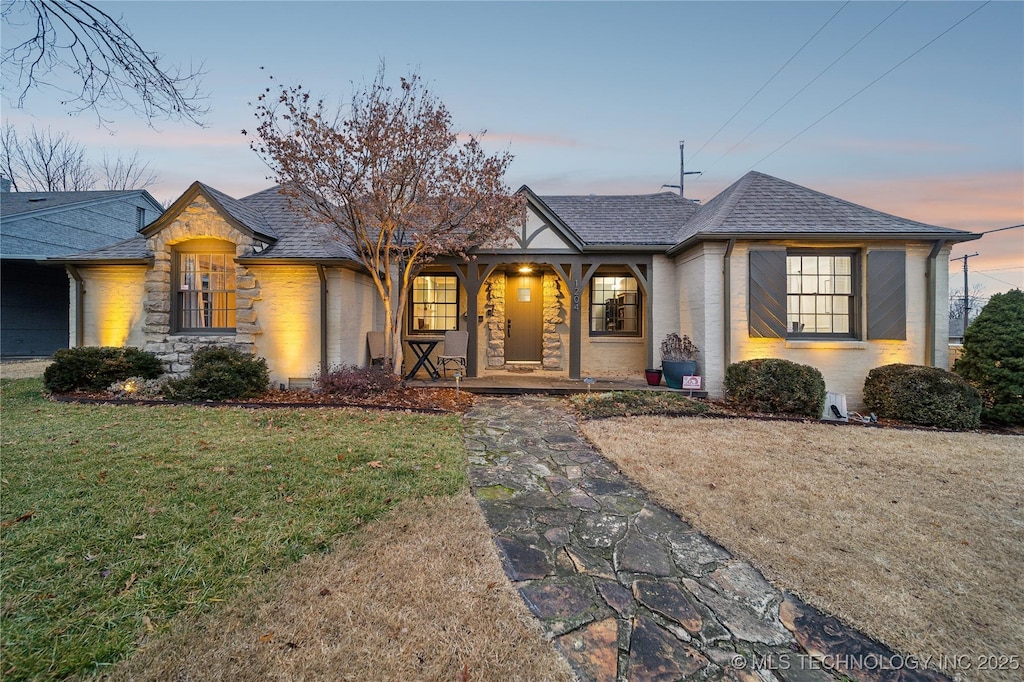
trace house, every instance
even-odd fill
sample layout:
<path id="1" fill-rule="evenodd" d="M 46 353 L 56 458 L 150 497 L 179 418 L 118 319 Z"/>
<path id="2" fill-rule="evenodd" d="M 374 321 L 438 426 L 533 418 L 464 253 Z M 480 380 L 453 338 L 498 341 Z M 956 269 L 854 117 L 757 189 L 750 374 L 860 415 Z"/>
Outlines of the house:
<path id="1" fill-rule="evenodd" d="M 0 202 L 0 325 L 0 356 L 48 356 L 59 348 L 67 347 L 69 336 L 69 298 L 68 271 L 43 260 L 112 244 L 135 235 L 138 229 L 161 214 L 162 206 L 145 191 L 9 192 L 10 182 L 4 179 Z"/>
<path id="2" fill-rule="evenodd" d="M 701 350 L 698 363 L 710 395 L 721 395 L 725 369 L 732 361 L 778 356 L 821 369 L 830 391 L 845 393 L 856 406 L 869 368 L 895 362 L 947 366 L 947 259 L 951 246 L 979 235 L 899 218 L 752 171 L 703 206 L 670 193 L 628 196 L 540 196 L 523 186 L 528 217 L 512 241 L 499 248 L 477 249 L 474 260 L 437 259 L 413 283 L 404 334 L 409 340 L 459 328 L 469 332 L 468 376 L 523 366 L 571 377 L 641 374 L 646 367 L 659 366 L 659 341 L 671 331 L 688 334 Z M 158 352 L 174 373 L 187 370 L 191 353 L 206 343 L 233 343 L 266 358 L 275 384 L 302 384 L 322 366 L 367 363 L 366 332 L 384 326 L 375 291 L 350 247 L 323 227 L 307 225 L 275 187 L 238 200 L 196 182 L 159 218 L 130 241 L 57 260 L 73 268 L 88 294 L 77 295 L 75 344 L 129 344 Z"/>

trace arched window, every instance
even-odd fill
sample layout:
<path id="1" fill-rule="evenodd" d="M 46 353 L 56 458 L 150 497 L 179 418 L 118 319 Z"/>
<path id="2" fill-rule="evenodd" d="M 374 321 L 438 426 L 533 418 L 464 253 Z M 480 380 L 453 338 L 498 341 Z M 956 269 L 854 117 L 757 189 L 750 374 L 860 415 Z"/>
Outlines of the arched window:
<path id="1" fill-rule="evenodd" d="M 186 242 L 176 246 L 173 253 L 172 282 L 172 311 L 174 332 L 235 331 L 235 247 L 232 243 L 219 240 L 204 239 Z"/>

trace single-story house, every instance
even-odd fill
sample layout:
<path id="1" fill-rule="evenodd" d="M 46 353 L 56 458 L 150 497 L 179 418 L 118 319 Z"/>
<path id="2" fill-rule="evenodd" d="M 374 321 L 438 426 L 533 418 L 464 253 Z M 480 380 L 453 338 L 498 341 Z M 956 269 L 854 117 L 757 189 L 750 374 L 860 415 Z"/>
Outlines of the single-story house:
<path id="1" fill-rule="evenodd" d="M 10 192 L 10 182 L 4 177 L 0 191 L 0 338 L 0 353 L 3 357 L 22 356 L 47 356 L 69 344 L 69 298 L 68 271 L 45 260 L 113 244 L 135 236 L 140 228 L 162 214 L 162 206 L 145 190 L 46 192 Z"/>
<path id="2" fill-rule="evenodd" d="M 911 221 L 861 206 L 758 172 L 750 172 L 703 206 L 672 193 L 623 196 L 540 196 L 523 186 L 528 219 L 505 249 L 479 249 L 470 263 L 457 258 L 436 260 L 414 280 L 404 334 L 408 340 L 456 329 L 469 331 L 468 376 L 523 364 L 572 378 L 632 374 L 660 365 L 659 345 L 670 331 L 689 335 L 700 349 L 699 368 L 710 396 L 721 395 L 725 368 L 735 360 L 774 356 L 816 366 L 824 375 L 829 390 L 846 394 L 852 406 L 860 403 L 863 380 L 870 368 L 894 362 L 948 366 L 947 261 L 951 245 L 978 237 L 972 233 Z M 80 321 L 73 345 L 128 344 L 157 352 L 175 373 L 186 371 L 193 351 L 207 343 L 232 343 L 266 358 L 274 383 L 301 384 L 325 365 L 368 363 L 366 332 L 384 327 L 375 289 L 348 245 L 323 227 L 307 224 L 275 187 L 238 200 L 197 182 L 135 239 L 59 260 L 76 271 L 74 315 Z"/>

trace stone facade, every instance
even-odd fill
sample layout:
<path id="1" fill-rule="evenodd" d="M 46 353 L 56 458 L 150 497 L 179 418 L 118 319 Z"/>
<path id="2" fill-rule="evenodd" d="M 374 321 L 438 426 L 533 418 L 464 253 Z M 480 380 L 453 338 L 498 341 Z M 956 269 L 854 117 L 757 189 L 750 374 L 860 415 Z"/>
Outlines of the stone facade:
<path id="1" fill-rule="evenodd" d="M 544 369 L 555 370 L 562 369 L 562 330 L 567 331 L 566 325 L 567 315 L 565 304 L 566 292 L 559 277 L 553 273 L 544 273 L 543 278 L 543 346 L 542 365 Z"/>
<path id="2" fill-rule="evenodd" d="M 564 346 L 563 337 L 568 333 L 565 300 L 567 295 L 565 287 L 560 278 L 554 273 L 548 272 L 542 276 L 543 314 L 542 367 L 547 370 L 563 370 Z M 485 297 L 484 305 L 487 312 L 485 328 L 486 340 L 486 366 L 490 368 L 499 368 L 505 365 L 505 316 L 506 282 L 504 273 L 496 273 L 487 280 L 484 287 Z"/>
<path id="3" fill-rule="evenodd" d="M 192 356 L 196 350 L 209 345 L 229 345 L 254 354 L 256 338 L 262 331 L 254 305 L 261 297 L 260 285 L 255 276 L 249 269 L 241 265 L 236 265 L 236 333 L 219 335 L 201 334 L 172 334 L 172 301 L 173 289 L 171 280 L 173 248 L 177 244 L 198 239 L 215 239 L 234 243 L 236 257 L 250 256 L 265 246 L 262 242 L 234 228 L 201 195 L 185 208 L 174 222 L 148 238 L 147 247 L 154 255 L 154 265 L 146 272 L 144 307 L 144 318 L 145 349 L 158 355 L 172 376 L 185 375 L 190 369 Z"/>

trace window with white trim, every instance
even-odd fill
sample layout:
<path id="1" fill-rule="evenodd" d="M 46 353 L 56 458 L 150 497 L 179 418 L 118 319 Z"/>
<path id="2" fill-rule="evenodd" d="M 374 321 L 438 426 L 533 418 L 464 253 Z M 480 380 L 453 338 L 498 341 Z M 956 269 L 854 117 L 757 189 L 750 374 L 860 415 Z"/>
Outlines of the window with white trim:
<path id="1" fill-rule="evenodd" d="M 233 244 L 225 243 L 222 251 L 219 242 L 211 240 L 203 240 L 194 244 L 186 244 L 176 250 L 172 276 L 174 329 L 179 332 L 234 331 L 236 323 L 235 291 L 236 287 L 235 250 Z"/>

